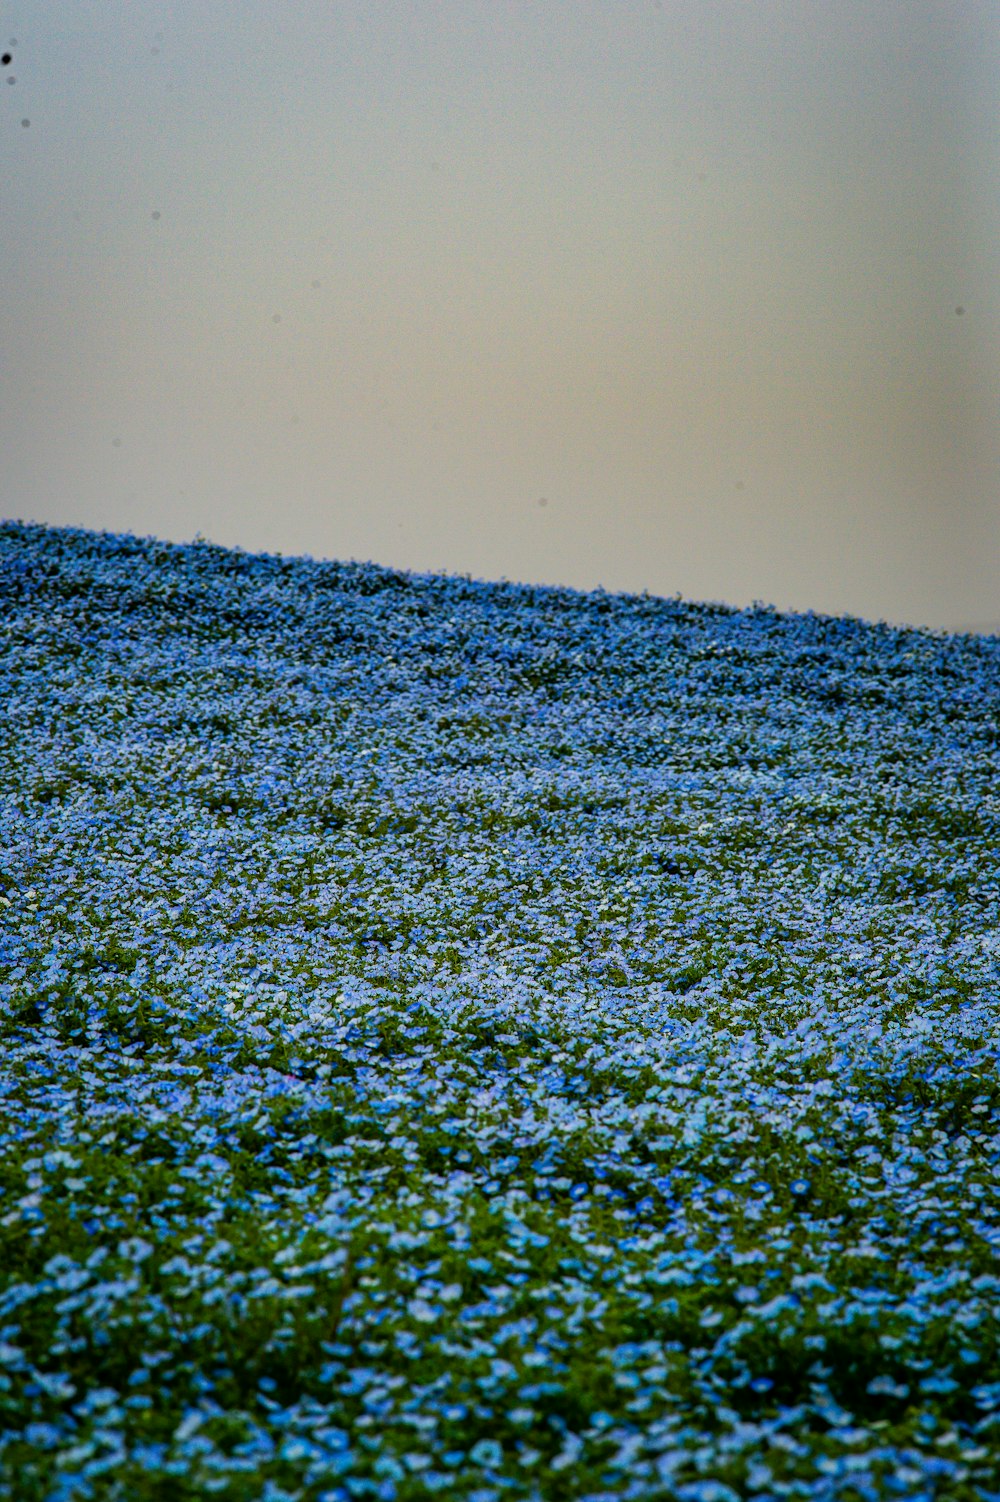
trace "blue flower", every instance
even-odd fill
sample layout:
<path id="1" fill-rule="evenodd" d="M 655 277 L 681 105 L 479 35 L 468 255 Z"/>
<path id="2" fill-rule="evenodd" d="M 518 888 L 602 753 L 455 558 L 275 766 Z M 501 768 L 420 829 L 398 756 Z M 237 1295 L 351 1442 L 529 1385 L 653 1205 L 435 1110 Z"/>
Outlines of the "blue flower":
<path id="1" fill-rule="evenodd" d="M 501 1465 L 503 1458 L 503 1450 L 498 1441 L 490 1439 L 482 1439 L 475 1443 L 469 1451 L 469 1458 L 476 1464 L 485 1469 L 495 1469 Z"/>

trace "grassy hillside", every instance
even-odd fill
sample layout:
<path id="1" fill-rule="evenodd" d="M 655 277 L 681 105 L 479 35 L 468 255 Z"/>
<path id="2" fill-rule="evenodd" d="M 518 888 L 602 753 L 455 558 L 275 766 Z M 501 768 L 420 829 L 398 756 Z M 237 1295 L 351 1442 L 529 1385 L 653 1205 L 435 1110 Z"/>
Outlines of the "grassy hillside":
<path id="1" fill-rule="evenodd" d="M 0 1494 L 24 1501 L 181 1499 L 587 1499 L 997 1499 L 1000 1457 L 1000 639 L 891 628 L 848 619 L 481 581 L 5 522 L 0 536 Z"/>

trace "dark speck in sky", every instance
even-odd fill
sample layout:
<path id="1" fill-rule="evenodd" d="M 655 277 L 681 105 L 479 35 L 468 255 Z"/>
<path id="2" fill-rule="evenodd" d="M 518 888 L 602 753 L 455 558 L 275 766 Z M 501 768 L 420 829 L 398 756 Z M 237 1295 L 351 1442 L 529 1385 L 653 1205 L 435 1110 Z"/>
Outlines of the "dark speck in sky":
<path id="1" fill-rule="evenodd" d="M 958 306 L 954 309 L 957 315 L 962 315 L 965 311 L 963 306 Z"/>
<path id="2" fill-rule="evenodd" d="M 548 502 L 546 497 L 540 497 L 538 500 L 538 504 L 541 508 L 547 506 Z"/>
<path id="3" fill-rule="evenodd" d="M 0 60 L 5 67 L 13 61 L 11 52 L 5 52 Z"/>
<path id="4" fill-rule="evenodd" d="M 154 210 L 151 216 L 153 220 L 159 220 L 161 216 L 160 211 Z"/>
<path id="5" fill-rule="evenodd" d="M 21 120 L 22 127 L 27 128 L 30 124 L 30 120 L 26 118 Z"/>

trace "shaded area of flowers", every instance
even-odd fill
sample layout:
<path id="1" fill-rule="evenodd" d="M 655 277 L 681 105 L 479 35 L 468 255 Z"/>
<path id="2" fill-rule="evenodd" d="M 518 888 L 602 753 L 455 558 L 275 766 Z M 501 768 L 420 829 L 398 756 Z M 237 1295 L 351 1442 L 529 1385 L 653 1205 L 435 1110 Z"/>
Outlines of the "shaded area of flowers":
<path id="1" fill-rule="evenodd" d="M 26 1499 L 99 1498 L 624 1498 L 990 1498 L 1000 1462 L 1000 1153 L 998 1149 L 1000 642 L 826 617 L 459 579 L 7 523 L 0 526 L 0 1256 L 0 1480 Z"/>

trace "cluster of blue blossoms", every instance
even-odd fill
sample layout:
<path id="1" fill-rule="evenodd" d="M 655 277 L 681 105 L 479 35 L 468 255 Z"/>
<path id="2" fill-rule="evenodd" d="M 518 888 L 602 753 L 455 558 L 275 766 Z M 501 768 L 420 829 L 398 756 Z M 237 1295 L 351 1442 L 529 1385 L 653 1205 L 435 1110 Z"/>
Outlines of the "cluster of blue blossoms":
<path id="1" fill-rule="evenodd" d="M 872 1502 L 884 1498 L 999 1502 L 1000 1479 L 1000 639 L 640 596 L 499 583 L 7 522 L 0 532 L 0 1493 L 23 1502 L 348 1502 L 352 1499 L 569 1502 Z"/>

